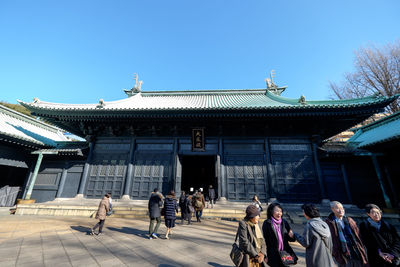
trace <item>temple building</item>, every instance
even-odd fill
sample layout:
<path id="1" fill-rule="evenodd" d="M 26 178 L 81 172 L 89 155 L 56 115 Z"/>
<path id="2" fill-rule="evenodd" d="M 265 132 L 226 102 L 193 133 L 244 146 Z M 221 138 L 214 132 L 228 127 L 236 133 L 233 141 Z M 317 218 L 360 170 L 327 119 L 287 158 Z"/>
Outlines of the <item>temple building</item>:
<path id="1" fill-rule="evenodd" d="M 220 200 L 235 201 L 249 201 L 255 193 L 263 202 L 276 199 L 282 202 L 320 202 L 324 199 L 335 199 L 357 204 L 358 200 L 351 197 L 352 191 L 363 183 L 351 170 L 343 170 L 336 157 L 337 153 L 323 149 L 323 140 L 351 127 L 372 115 L 381 111 L 398 96 L 386 97 L 377 95 L 358 99 L 311 101 L 302 96 L 297 99 L 291 99 L 280 96 L 286 88 L 269 84 L 266 89 L 171 91 L 142 91 L 138 82 L 131 90 L 125 90 L 128 98 L 109 102 L 101 99 L 95 104 L 64 104 L 45 102 L 35 98 L 33 102 L 19 102 L 36 116 L 60 128 L 86 139 L 88 150 L 82 150 L 82 144 L 74 144 L 83 151 L 82 156 L 75 155 L 62 158 L 58 155 L 43 156 L 36 178 L 32 170 L 25 181 L 29 186 L 35 178 L 32 196 L 39 202 L 71 197 L 100 198 L 107 192 L 111 192 L 114 199 L 147 199 L 154 188 L 158 188 L 164 193 L 174 189 L 179 196 L 180 191 L 203 188 L 206 192 L 209 185 L 213 185 Z M 331 185 L 339 186 L 332 191 Z"/>

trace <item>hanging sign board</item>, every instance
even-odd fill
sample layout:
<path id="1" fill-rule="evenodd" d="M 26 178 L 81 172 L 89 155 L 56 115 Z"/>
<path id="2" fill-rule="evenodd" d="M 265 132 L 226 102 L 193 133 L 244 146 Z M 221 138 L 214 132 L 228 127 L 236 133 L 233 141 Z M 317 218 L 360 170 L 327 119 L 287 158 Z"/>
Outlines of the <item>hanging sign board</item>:
<path id="1" fill-rule="evenodd" d="M 204 134 L 204 128 L 195 128 L 197 129 L 192 129 L 192 151 L 205 151 L 205 144 L 204 139 L 205 141 Z"/>

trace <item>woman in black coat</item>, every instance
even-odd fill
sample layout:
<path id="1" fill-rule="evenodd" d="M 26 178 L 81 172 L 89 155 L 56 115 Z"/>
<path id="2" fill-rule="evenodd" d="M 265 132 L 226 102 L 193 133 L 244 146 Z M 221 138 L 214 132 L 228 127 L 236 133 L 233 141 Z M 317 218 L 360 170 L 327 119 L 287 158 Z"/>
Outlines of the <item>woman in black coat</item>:
<path id="1" fill-rule="evenodd" d="M 291 247 L 288 242 L 294 242 L 295 238 L 288 222 L 282 218 L 282 206 L 278 203 L 273 203 L 268 206 L 267 211 L 267 220 L 264 221 L 262 229 L 263 229 L 263 234 L 266 242 L 267 250 L 268 265 L 275 267 L 281 267 L 285 266 L 282 261 L 279 251 L 285 251 L 297 262 L 298 258 Z"/>
<path id="2" fill-rule="evenodd" d="M 378 206 L 373 204 L 369 204 L 365 208 L 368 216 L 367 220 L 361 222 L 359 228 L 360 232 L 360 236 L 367 250 L 368 261 L 371 267 L 400 266 L 400 238 L 395 228 L 390 224 L 382 220 L 381 221 L 382 212 Z"/>
<path id="3" fill-rule="evenodd" d="M 178 206 L 177 201 L 175 197 L 175 193 L 174 191 L 170 191 L 169 195 L 165 198 L 164 206 L 164 210 L 165 214 L 164 213 L 165 224 L 167 228 L 167 231 L 165 237 L 167 239 L 169 239 L 169 235 L 171 231 L 172 228 L 175 227 L 176 214 L 178 211 Z"/>

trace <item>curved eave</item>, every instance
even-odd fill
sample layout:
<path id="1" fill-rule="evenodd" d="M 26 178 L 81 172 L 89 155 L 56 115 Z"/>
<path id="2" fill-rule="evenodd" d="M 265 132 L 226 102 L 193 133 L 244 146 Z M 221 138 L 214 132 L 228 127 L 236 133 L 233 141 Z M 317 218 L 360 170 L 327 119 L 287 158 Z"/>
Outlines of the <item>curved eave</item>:
<path id="1" fill-rule="evenodd" d="M 326 116 L 346 114 L 353 114 L 364 113 L 365 109 L 382 110 L 388 103 L 382 102 L 383 103 L 361 104 L 346 106 L 322 106 L 314 107 L 310 106 L 306 107 L 291 107 L 281 108 L 277 107 L 265 108 L 250 108 L 242 109 L 238 108 L 224 109 L 216 109 L 198 110 L 194 109 L 190 110 L 186 109 L 176 110 L 148 110 L 144 111 L 126 110 L 88 110 L 84 112 L 82 111 L 60 110 L 38 109 L 31 109 L 31 112 L 37 116 L 49 118 L 58 118 L 66 120 L 85 119 L 108 118 L 147 118 L 152 117 L 157 118 L 180 117 L 233 117 L 237 116 L 242 117 L 256 116 L 254 117 L 267 116 L 275 117 L 280 116 L 293 116 L 297 117 L 302 116 Z"/>
<path id="2" fill-rule="evenodd" d="M 7 134 L 3 133 L 0 133 L 0 141 L 7 142 L 5 143 L 13 144 L 17 145 L 34 149 L 50 147 L 52 147 L 53 146 L 47 145 L 37 140 L 33 140 L 26 138 L 14 135 Z"/>
<path id="3" fill-rule="evenodd" d="M 393 141 L 400 140 L 400 134 L 399 134 L 386 138 L 376 141 L 372 142 L 362 143 L 357 146 L 360 148 L 366 148 L 378 145 L 385 143 L 387 143 Z"/>

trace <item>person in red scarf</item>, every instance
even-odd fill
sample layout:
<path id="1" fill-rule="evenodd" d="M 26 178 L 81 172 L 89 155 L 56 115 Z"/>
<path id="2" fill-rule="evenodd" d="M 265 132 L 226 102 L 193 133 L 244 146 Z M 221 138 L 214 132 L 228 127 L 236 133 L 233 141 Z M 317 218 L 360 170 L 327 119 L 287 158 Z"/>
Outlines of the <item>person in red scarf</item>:
<path id="1" fill-rule="evenodd" d="M 286 220 L 282 218 L 282 214 L 283 210 L 279 203 L 273 203 L 268 206 L 267 211 L 267 220 L 264 221 L 262 229 L 263 229 L 263 234 L 266 242 L 267 250 L 268 265 L 275 267 L 283 267 L 285 266 L 282 260 L 282 256 L 291 257 L 293 260 L 294 264 L 297 263 L 298 258 L 293 250 L 289 244 L 289 241 L 294 242 L 297 240 L 293 237 L 293 233 L 289 224 Z"/>

